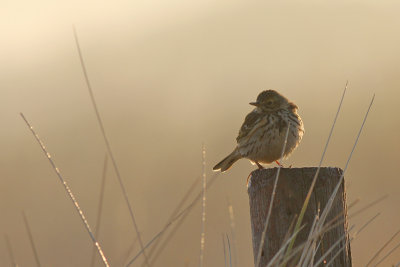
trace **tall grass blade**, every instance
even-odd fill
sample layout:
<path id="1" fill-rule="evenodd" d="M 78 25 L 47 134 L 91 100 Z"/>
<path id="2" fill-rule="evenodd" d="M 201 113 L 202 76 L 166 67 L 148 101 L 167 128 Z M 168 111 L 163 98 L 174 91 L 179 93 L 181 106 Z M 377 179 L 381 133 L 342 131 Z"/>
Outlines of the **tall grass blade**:
<path id="1" fill-rule="evenodd" d="M 397 249 L 400 247 L 400 243 L 398 244 L 384 256 L 381 260 L 377 262 L 374 266 L 375 267 L 379 265 L 389 256 Z"/>
<path id="2" fill-rule="evenodd" d="M 270 202 L 264 228 L 262 233 L 261 238 L 260 244 L 258 250 L 257 258 L 256 262 L 255 267 L 258 267 L 260 263 L 262 251 L 264 245 L 266 233 L 268 228 L 269 221 L 271 214 L 274 200 L 276 192 L 277 185 L 281 168 L 280 164 L 277 170 L 277 174 L 275 178 L 274 184 L 271 196 Z M 285 151 L 290 127 L 290 121 L 288 124 L 284 142 L 280 158 L 280 160 L 282 159 Z"/>
<path id="3" fill-rule="evenodd" d="M 343 216 L 344 214 L 345 213 L 341 212 L 337 215 L 330 221 L 326 223 L 321 231 L 323 232 L 327 232 L 341 224 L 346 220 L 343 218 L 339 220 L 339 218 Z M 348 215 L 347 218 L 348 219 L 355 217 L 364 211 L 375 205 L 385 199 L 388 196 L 384 196 L 368 204 L 355 212 Z M 354 205 L 358 203 L 358 200 L 355 201 L 348 206 L 348 210 L 350 210 Z"/>
<path id="4" fill-rule="evenodd" d="M 341 176 L 327 203 L 321 216 L 321 226 L 324 224 L 332 205 L 337 193 L 340 186 L 343 181 L 344 175 L 348 167 L 350 161 L 357 145 L 358 143 L 359 138 L 363 129 L 367 118 L 375 97 L 375 95 L 374 94 L 371 101 L 360 128 L 353 146 L 344 168 Z"/>
<path id="5" fill-rule="evenodd" d="M 236 246 L 237 246 L 236 242 L 236 238 L 235 221 L 234 212 L 233 207 L 228 198 L 228 211 L 229 215 L 231 232 L 232 240 L 232 246 L 233 262 L 233 266 L 236 267 L 237 267 L 237 253 Z"/>
<path id="6" fill-rule="evenodd" d="M 311 249 L 312 248 L 311 244 L 314 243 L 315 243 L 313 238 L 310 237 L 314 234 L 314 230 L 319 217 L 319 215 L 318 213 L 315 217 L 312 225 L 307 239 L 305 245 L 305 249 L 303 249 L 303 251 L 300 257 L 300 259 L 298 265 L 301 266 L 302 266 L 303 262 L 305 262 L 305 259 L 308 254 L 312 252 Z"/>
<path id="7" fill-rule="evenodd" d="M 19 113 L 31 131 L 36 140 L 39 144 L 42 150 L 46 156 L 52 167 L 58 177 L 70 199 L 73 203 L 89 235 L 97 249 L 98 252 L 105 266 L 109 266 L 107 259 L 100 245 L 97 241 L 94 235 L 84 214 L 71 190 L 62 176 L 59 170 L 56 166 L 51 156 L 45 147 L 44 143 L 40 139 L 36 132 L 35 132 L 33 128 L 22 113 Z"/>
<path id="8" fill-rule="evenodd" d="M 324 260 L 330 253 L 340 242 L 346 238 L 347 233 L 346 233 L 326 251 L 317 262 L 315 265 L 316 266 L 317 266 L 323 262 Z M 380 215 L 380 213 L 377 213 L 377 214 L 367 221 L 353 236 L 350 240 L 350 242 L 356 238 L 358 234 L 362 232 L 368 225 Z M 330 266 L 330 263 L 332 263 L 335 258 L 340 254 L 338 253 L 347 247 L 343 246 L 331 259 L 330 261 L 326 266 Z M 351 231 L 354 226 L 350 228 L 349 231 Z"/>
<path id="9" fill-rule="evenodd" d="M 41 267 L 41 266 L 38 254 L 33 237 L 29 224 L 28 220 L 24 211 L 22 211 L 23 220 L 24 220 L 25 227 L 27 231 L 30 243 L 35 259 L 36 265 L 37 267 Z"/>
<path id="10" fill-rule="evenodd" d="M 371 100 L 370 104 L 366 113 L 363 120 L 362 124 L 358 133 L 355 141 L 345 166 L 342 174 L 326 205 L 321 215 L 321 219 L 319 223 L 319 228 L 322 228 L 329 213 L 332 206 L 334 200 L 341 184 L 343 181 L 344 175 L 348 167 L 350 161 L 352 157 L 354 151 L 358 143 L 358 141 L 364 126 L 375 97 L 375 95 L 374 95 Z"/>
<path id="11" fill-rule="evenodd" d="M 179 223 L 181 223 L 184 218 L 186 217 L 197 202 L 202 196 L 202 192 L 200 192 L 194 200 L 179 213 L 167 224 L 166 224 L 164 228 L 155 235 L 144 247 L 135 257 L 130 260 L 126 266 L 127 267 L 134 263 L 139 256 L 143 253 L 143 251 L 159 238 L 173 223 L 180 219 Z M 213 184 L 220 173 L 215 173 L 211 178 L 209 183 L 207 185 L 207 189 Z M 167 244 L 172 236 L 171 234 L 165 241 L 163 245 L 159 248 L 161 249 L 165 248 L 166 242 Z M 173 231 L 174 232 L 180 227 L 176 227 Z"/>
<path id="12" fill-rule="evenodd" d="M 121 262 L 126 263 L 128 261 L 131 256 L 132 252 L 135 247 L 135 246 L 138 241 L 137 235 L 136 238 L 132 241 L 130 245 L 125 251 L 122 255 L 124 255 L 121 258 L 125 259 Z M 125 264 L 121 264 L 122 267 Z M 150 264 L 152 265 L 151 262 Z"/>
<path id="13" fill-rule="evenodd" d="M 129 200 L 128 195 L 117 165 L 116 161 L 112 152 L 111 147 L 106 134 L 105 128 L 103 123 L 97 106 L 92 88 L 87 72 L 80 46 L 77 33 L 75 27 L 73 27 L 73 30 L 77 48 L 83 73 L 90 96 L 91 100 L 96 116 L 105 144 L 117 177 L 121 190 L 129 211 L 132 222 L 134 226 L 135 231 L 138 237 L 139 243 L 142 250 L 144 247 L 143 242 L 141 238 L 139 230 L 133 211 L 132 207 Z M 143 254 L 145 259 L 146 265 L 150 267 L 149 263 L 148 258 L 145 252 Z"/>
<path id="14" fill-rule="evenodd" d="M 372 263 L 387 246 L 400 232 L 400 230 L 399 230 L 377 251 L 371 259 L 366 265 L 365 267 L 368 267 L 371 263 L 372 265 Z"/>
<path id="15" fill-rule="evenodd" d="M 100 190 L 98 207 L 95 231 L 95 238 L 98 239 L 101 224 L 101 220 L 103 208 L 103 203 L 105 186 L 106 176 L 108 161 L 108 156 L 106 153 L 105 156 L 103 166 L 102 177 Z M 96 249 L 97 248 L 93 247 L 91 262 L 90 266 L 93 267 L 95 264 L 95 253 Z"/>
<path id="16" fill-rule="evenodd" d="M 301 224 L 311 196 L 313 190 L 323 161 L 334 129 L 338 116 L 340 112 L 345 95 L 348 86 L 348 82 L 347 80 L 340 102 L 331 128 L 320 160 L 316 173 L 314 177 L 308 193 L 305 200 L 295 227 L 295 230 L 299 228 Z M 287 254 L 290 253 L 296 239 L 296 236 L 289 245 L 287 252 Z"/>
<path id="17" fill-rule="evenodd" d="M 350 240 L 350 242 L 354 240 L 357 236 L 360 233 L 375 219 L 381 214 L 379 213 L 378 213 L 363 225 L 353 236 Z M 324 265 L 328 266 L 332 266 L 331 265 L 336 258 L 345 248 L 346 247 L 341 247 L 331 259 L 331 260 Z"/>
<path id="18" fill-rule="evenodd" d="M 155 256 L 153 258 L 152 264 L 155 264 L 154 263 L 161 253 L 165 248 L 171 239 L 180 227 L 185 220 L 190 211 L 199 200 L 201 199 L 202 195 L 202 191 L 201 191 L 192 202 L 177 215 L 172 219 L 170 221 L 164 228 L 163 232 L 168 228 L 172 221 L 179 219 L 179 221 L 171 231 L 165 239 L 159 249 L 155 252 Z M 214 173 L 209 180 L 207 184 L 207 190 L 211 187 L 219 176 L 220 172 L 216 173 Z"/>
<path id="19" fill-rule="evenodd" d="M 347 233 L 345 233 L 332 245 L 329 248 L 321 257 L 316 263 L 309 266 L 317 266 L 322 263 L 326 264 L 326 266 L 331 266 L 327 264 L 326 263 L 326 259 L 325 261 L 326 256 L 330 254 L 342 241 L 346 239 Z M 344 247 L 338 250 L 341 252 L 343 248 L 344 250 Z M 330 260 L 334 260 L 334 256 L 333 258 Z M 311 259 L 312 261 L 315 259 Z M 339 255 L 339 253 L 336 254 Z M 352 229 L 351 227 L 350 230 Z"/>
<path id="20" fill-rule="evenodd" d="M 228 245 L 228 249 L 229 261 L 229 267 L 232 267 L 232 263 L 231 250 L 230 240 L 228 235 L 226 234 L 227 241 Z"/>
<path id="21" fill-rule="evenodd" d="M 18 266 L 15 259 L 13 251 L 10 240 L 9 239 L 7 235 L 5 235 L 5 240 L 7 248 L 11 262 L 12 266 L 11 264 L 12 267 L 16 267 Z"/>
<path id="22" fill-rule="evenodd" d="M 225 236 L 222 234 L 221 233 L 222 237 L 223 249 L 224 253 L 224 257 L 225 267 L 227 267 L 227 258 L 226 251 L 225 240 Z"/>
<path id="23" fill-rule="evenodd" d="M 285 257 L 282 262 L 278 263 L 280 264 L 274 263 L 277 261 L 281 261 L 282 256 L 286 254 L 285 253 L 286 248 L 292 240 L 304 227 L 304 225 L 300 227 L 297 232 L 295 232 L 286 240 L 275 254 L 268 263 L 267 266 L 268 267 L 277 265 L 282 266 L 288 262 L 303 246 L 304 248 L 304 244 L 302 244 L 297 247 L 293 250 L 291 254 Z"/>
<path id="24" fill-rule="evenodd" d="M 362 212 L 375 205 L 379 203 L 388 197 L 388 195 L 385 195 L 383 196 L 361 208 L 360 210 L 356 211 L 348 216 L 348 218 L 352 218 Z"/>
<path id="25" fill-rule="evenodd" d="M 310 260 L 314 258 L 316 253 L 323 238 L 324 233 L 328 232 L 333 229 L 342 224 L 345 220 L 344 218 L 340 219 L 345 213 L 341 212 L 328 222 L 321 227 L 315 227 L 316 219 L 311 228 L 309 235 L 307 239 L 304 243 L 304 248 L 301 255 L 298 265 L 308 266 Z M 357 211 L 353 214 L 347 216 L 347 218 L 354 217 L 361 213 L 363 211 L 369 208 L 385 198 L 382 197 L 376 200 Z M 310 255 L 310 244 L 314 243 L 317 237 L 320 239 L 318 246 L 312 248 L 313 255 L 309 259 Z M 359 201 L 358 199 L 349 204 L 348 209 L 349 210 L 355 206 Z M 307 260 L 305 262 L 304 260 L 307 256 Z"/>
<path id="26" fill-rule="evenodd" d="M 272 266 L 275 262 L 276 261 L 283 255 L 287 246 L 291 241 L 297 234 L 299 232 L 294 232 L 282 245 L 278 251 L 271 259 L 268 263 L 267 266 L 268 267 Z M 299 230 L 299 231 L 303 229 L 303 227 L 302 226 Z"/>
<path id="27" fill-rule="evenodd" d="M 176 216 L 184 204 L 192 193 L 195 188 L 197 184 L 201 179 L 203 177 L 199 176 L 194 181 L 191 185 L 188 190 L 185 194 L 172 213 L 167 221 L 166 225 L 168 225 L 171 220 Z M 154 258 L 152 258 L 152 257 L 159 245 L 162 238 L 163 233 L 155 242 L 153 246 L 149 250 L 148 256 L 150 260 L 150 265 L 153 265 L 155 260 L 156 260 L 158 254 L 156 253 Z"/>
<path id="28" fill-rule="evenodd" d="M 293 233 L 295 222 L 297 218 L 297 214 L 296 213 L 293 217 L 292 221 L 283 240 L 283 243 L 286 244 L 284 248 L 283 247 L 283 252 L 280 254 L 278 260 L 277 258 L 277 262 L 281 262 L 283 259 L 285 250 L 286 250 L 287 245 L 290 241 L 287 240 L 291 237 L 291 236 Z"/>
<path id="29" fill-rule="evenodd" d="M 200 249 L 199 263 L 199 267 L 203 267 L 204 263 L 204 259 L 205 239 L 205 232 L 206 212 L 206 190 L 207 186 L 206 171 L 206 160 L 205 162 L 206 155 L 205 146 L 203 143 L 202 152 L 202 176 L 203 180 L 202 189 L 202 207 L 201 228 Z"/>

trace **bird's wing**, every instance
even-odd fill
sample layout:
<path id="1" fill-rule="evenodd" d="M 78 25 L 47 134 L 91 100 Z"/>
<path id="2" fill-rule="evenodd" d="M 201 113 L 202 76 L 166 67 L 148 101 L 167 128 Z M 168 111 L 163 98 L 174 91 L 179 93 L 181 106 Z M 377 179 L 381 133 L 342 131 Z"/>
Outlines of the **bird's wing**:
<path id="1" fill-rule="evenodd" d="M 238 135 L 236 139 L 238 143 L 244 138 L 249 135 L 252 130 L 253 129 L 254 129 L 257 124 L 261 119 L 262 117 L 258 112 L 252 111 L 247 115 L 243 124 L 242 125 Z"/>

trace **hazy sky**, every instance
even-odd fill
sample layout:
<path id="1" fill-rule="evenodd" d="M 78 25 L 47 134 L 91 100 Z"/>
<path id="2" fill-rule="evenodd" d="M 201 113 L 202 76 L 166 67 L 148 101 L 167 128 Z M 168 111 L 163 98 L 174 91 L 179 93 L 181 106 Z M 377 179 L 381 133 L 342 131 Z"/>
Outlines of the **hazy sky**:
<path id="1" fill-rule="evenodd" d="M 104 124 L 143 237 L 146 242 L 161 229 L 180 200 L 195 179 L 201 175 L 201 145 L 205 143 L 207 152 L 207 174 L 212 175 L 211 167 L 233 150 L 237 133 L 245 116 L 252 108 L 248 105 L 263 89 L 276 89 L 298 105 L 306 131 L 301 145 L 284 164 L 296 166 L 317 166 L 345 84 L 349 80 L 349 86 L 324 165 L 344 167 L 372 95 L 376 94 L 375 101 L 346 175 L 348 202 L 361 199 L 356 210 L 387 194 L 387 199 L 349 221 L 358 228 L 377 213 L 382 214 L 351 243 L 354 266 L 366 264 L 372 256 L 398 229 L 400 218 L 398 213 L 400 180 L 397 174 L 400 122 L 397 112 L 400 83 L 400 29 L 399 4 L 395 1 L 242 1 L 153 1 L 1 1 L 0 6 L 1 47 L 0 52 L 1 122 L 0 227 L 11 240 L 17 262 L 22 266 L 30 266 L 34 260 L 21 216 L 21 209 L 27 214 L 43 266 L 89 266 L 92 248 L 89 237 L 51 167 L 20 117 L 18 112 L 23 112 L 37 130 L 78 199 L 91 224 L 95 223 L 105 149 L 82 73 L 71 26 L 76 26 L 84 58 Z M 205 266 L 222 266 L 224 262 L 221 235 L 230 232 L 227 199 L 232 203 L 236 217 L 236 239 L 238 266 L 251 266 L 253 262 L 246 179 L 254 167 L 246 160 L 240 160 L 208 190 L 205 259 Z M 122 265 L 135 235 L 114 171 L 108 167 L 100 241 L 112 265 Z M 198 264 L 201 208 L 198 204 L 153 266 L 194 266 Z M 5 242 L 0 243 L 0 265 L 11 265 Z M 397 264 L 400 260 L 400 251 L 396 251 L 383 264 Z M 397 237 L 382 255 L 400 241 Z M 137 243 L 131 255 L 140 250 Z"/>

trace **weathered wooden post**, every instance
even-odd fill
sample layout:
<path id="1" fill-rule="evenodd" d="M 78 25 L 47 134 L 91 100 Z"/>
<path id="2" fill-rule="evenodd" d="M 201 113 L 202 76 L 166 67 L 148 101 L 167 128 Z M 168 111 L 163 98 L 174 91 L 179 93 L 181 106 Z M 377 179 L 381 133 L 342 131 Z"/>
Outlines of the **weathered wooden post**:
<path id="1" fill-rule="evenodd" d="M 276 193 L 266 234 L 259 266 L 265 267 L 271 259 L 278 251 L 287 235 L 295 216 L 298 216 L 317 170 L 317 168 L 281 168 Z M 252 171 L 248 186 L 254 258 L 255 263 L 259 247 L 262 233 L 264 228 L 269 206 L 275 178 L 277 173 L 277 168 Z M 344 183 L 342 182 L 326 221 L 328 222 L 336 217 L 339 223 L 332 229 L 324 233 L 322 237 L 321 242 L 315 257 L 317 259 L 321 257 L 332 245 L 345 235 L 346 237 L 326 258 L 325 263 L 329 261 L 335 254 L 340 253 L 330 266 L 351 266 L 351 260 L 350 247 L 347 232 L 347 211 L 345 190 Z M 298 233 L 294 247 L 306 241 L 318 209 L 322 212 L 339 180 L 342 173 L 342 169 L 326 167 L 321 169 L 302 222 L 304 228 Z"/>

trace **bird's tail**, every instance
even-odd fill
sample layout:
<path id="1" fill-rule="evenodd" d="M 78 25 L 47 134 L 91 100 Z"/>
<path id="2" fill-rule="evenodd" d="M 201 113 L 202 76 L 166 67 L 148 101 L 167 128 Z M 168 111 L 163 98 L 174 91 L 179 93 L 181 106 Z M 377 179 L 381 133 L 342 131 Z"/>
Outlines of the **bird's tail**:
<path id="1" fill-rule="evenodd" d="M 235 150 L 220 162 L 213 167 L 213 170 L 216 171 L 221 170 L 219 171 L 223 172 L 227 170 L 238 160 L 242 157 L 237 148 Z"/>

